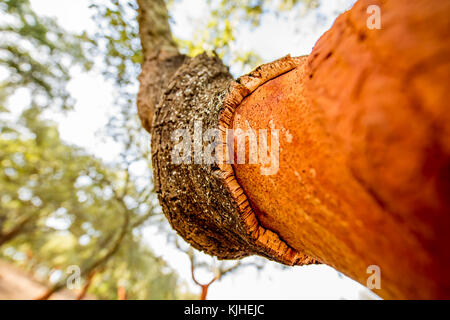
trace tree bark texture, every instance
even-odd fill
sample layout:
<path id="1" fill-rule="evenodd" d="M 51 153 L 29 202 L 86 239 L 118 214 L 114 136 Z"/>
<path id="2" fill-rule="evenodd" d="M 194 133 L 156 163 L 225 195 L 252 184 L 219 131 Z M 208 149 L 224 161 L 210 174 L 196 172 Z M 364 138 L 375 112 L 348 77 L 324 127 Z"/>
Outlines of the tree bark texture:
<path id="1" fill-rule="evenodd" d="M 381 270 L 381 289 L 374 291 L 384 298 L 450 298 L 450 232 L 450 110 L 450 43 L 449 1 L 371 1 L 359 0 L 353 8 L 339 17 L 331 29 L 322 36 L 308 57 L 284 58 L 257 68 L 253 72 L 234 81 L 220 59 L 204 54 L 191 59 L 171 51 L 169 58 L 146 60 L 141 77 L 140 110 L 145 109 L 144 101 L 153 101 L 153 120 L 140 111 L 141 120 L 152 135 L 152 147 L 155 184 L 164 213 L 175 230 L 196 248 L 224 259 L 232 259 L 257 254 L 288 265 L 297 265 L 324 262 L 365 285 L 369 275 L 366 268 L 375 264 Z M 250 129 L 279 130 L 279 168 L 276 174 L 261 175 L 262 164 L 236 164 L 236 155 L 228 152 L 237 145 L 227 134 L 227 129 Z M 207 151 L 209 143 L 194 133 L 200 122 L 203 132 L 216 127 L 220 132 L 215 151 L 216 162 L 209 164 L 196 162 L 196 145 Z M 172 153 L 179 141 L 172 139 L 177 129 L 187 129 L 193 140 L 190 146 L 191 163 L 174 164 Z M 367 7 L 375 4 L 381 8 L 382 29 L 367 29 Z M 148 90 L 148 80 L 156 74 L 164 75 L 152 79 L 154 89 Z M 159 71 L 154 73 L 154 61 L 158 61 Z M 247 159 L 251 154 L 247 146 Z"/>

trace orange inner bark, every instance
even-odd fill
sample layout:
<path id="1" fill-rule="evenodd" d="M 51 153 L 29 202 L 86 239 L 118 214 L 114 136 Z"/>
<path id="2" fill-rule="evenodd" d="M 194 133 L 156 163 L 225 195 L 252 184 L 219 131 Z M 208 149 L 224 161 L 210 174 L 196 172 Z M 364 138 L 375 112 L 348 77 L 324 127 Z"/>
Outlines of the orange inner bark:
<path id="1" fill-rule="evenodd" d="M 421 297 L 434 294 L 434 285 L 429 280 L 432 262 L 431 258 L 405 224 L 401 223 L 383 209 L 354 177 L 346 164 L 345 154 L 338 149 L 332 135 L 327 132 L 323 113 L 312 105 L 308 99 L 305 87 L 306 72 L 304 64 L 264 84 L 244 100 L 234 114 L 233 129 L 267 129 L 270 143 L 270 131 L 279 130 L 279 169 L 275 175 L 261 175 L 261 164 L 248 164 L 248 142 L 246 164 L 233 164 L 237 179 L 247 196 L 261 224 L 279 235 L 281 239 L 294 248 L 332 266 L 364 284 L 369 276 L 366 269 L 371 265 L 378 265 L 383 273 L 383 284 L 381 290 L 374 291 L 384 297 Z"/>

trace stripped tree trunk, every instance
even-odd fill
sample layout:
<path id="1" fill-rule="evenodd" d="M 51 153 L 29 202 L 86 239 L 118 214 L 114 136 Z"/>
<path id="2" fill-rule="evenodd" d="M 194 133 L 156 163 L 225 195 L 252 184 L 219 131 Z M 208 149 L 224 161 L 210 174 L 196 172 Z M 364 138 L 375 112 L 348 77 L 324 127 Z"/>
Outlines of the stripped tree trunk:
<path id="1" fill-rule="evenodd" d="M 449 1 L 358 1 L 353 8 L 338 18 L 333 26 L 318 42 L 308 57 L 293 58 L 287 57 L 259 67 L 253 72 L 234 81 L 220 59 L 205 54 L 192 58 L 179 54 L 172 40 L 163 1 L 140 0 L 139 18 L 141 39 L 145 57 L 138 100 L 139 115 L 145 128 L 151 133 L 155 184 L 164 213 L 175 230 L 196 248 L 223 259 L 233 259 L 255 254 L 289 265 L 298 265 L 323 262 L 364 284 L 373 265 L 381 271 L 381 287 L 374 292 L 385 298 L 450 298 L 450 251 L 447 247 L 450 243 L 450 116 L 450 44 Z M 255 150 L 246 146 L 246 164 L 237 164 L 236 143 L 229 130 L 245 130 L 254 129 L 259 143 L 267 141 L 269 150 L 279 150 L 279 154 L 270 153 L 269 162 L 248 164 Z M 367 29 L 367 7 L 375 4 L 381 8 L 382 29 Z M 190 151 L 180 159 L 174 158 L 184 147 Z M 264 141 L 262 129 L 272 134 Z M 259 159 L 269 155 L 258 154 Z"/>

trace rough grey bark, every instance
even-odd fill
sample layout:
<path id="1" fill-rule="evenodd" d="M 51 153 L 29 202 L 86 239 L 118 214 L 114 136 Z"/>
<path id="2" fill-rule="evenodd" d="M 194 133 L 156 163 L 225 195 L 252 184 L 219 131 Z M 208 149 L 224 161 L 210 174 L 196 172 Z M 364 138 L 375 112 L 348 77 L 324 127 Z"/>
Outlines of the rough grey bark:
<path id="1" fill-rule="evenodd" d="M 231 165 L 221 165 L 214 161 L 209 164 L 202 162 L 206 158 L 199 156 L 194 147 L 194 141 L 190 141 L 190 163 L 177 164 L 171 157 L 175 146 L 179 141 L 173 141 L 173 134 L 179 129 L 188 131 L 190 138 L 199 139 L 194 134 L 194 123 L 202 123 L 201 134 L 211 129 L 226 129 L 230 124 L 235 107 L 249 94 L 266 81 L 295 67 L 297 59 L 286 57 L 273 63 L 261 66 L 251 73 L 234 81 L 227 68 L 218 57 L 204 54 L 191 58 L 179 54 L 171 48 L 167 50 L 159 45 L 168 43 L 170 29 L 157 27 L 165 23 L 149 21 L 148 17 L 154 17 L 144 9 L 140 9 L 141 39 L 146 57 L 140 79 L 141 85 L 138 100 L 139 115 L 143 125 L 152 135 L 152 158 L 156 191 L 164 213 L 174 229 L 195 248 L 222 259 L 236 259 L 255 254 L 289 265 L 315 263 L 316 261 L 294 250 L 274 233 L 260 225 L 243 190 L 236 181 Z M 224 145 L 223 138 L 206 141 L 196 141 L 196 146 L 203 150 L 213 142 Z M 154 24 L 161 32 L 151 32 L 147 29 Z M 138 2 L 150 9 L 148 1 L 142 0 Z M 161 42 L 154 37 L 162 37 Z M 216 155 L 211 151 L 214 160 Z"/>
<path id="2" fill-rule="evenodd" d="M 156 190 L 164 212 L 173 228 L 196 248 L 224 258 L 238 258 L 249 254 L 245 241 L 227 233 L 227 229 L 239 228 L 236 217 L 228 212 L 239 210 L 229 196 L 220 177 L 214 176 L 215 165 L 191 165 L 187 164 L 175 165 L 170 158 L 173 145 L 171 135 L 177 129 L 189 129 L 193 136 L 193 121 L 202 120 L 205 127 L 217 127 L 218 115 L 223 95 L 233 78 L 219 58 L 202 55 L 192 59 L 178 53 L 171 36 L 167 11 L 162 0 L 153 1 L 139 0 L 139 16 L 140 36 L 145 60 L 140 78 L 140 89 L 138 97 L 139 115 L 143 125 L 152 135 L 152 157 Z M 217 219 L 214 214 L 218 209 L 228 215 L 221 218 L 225 224 L 222 231 L 210 220 Z"/>
<path id="3" fill-rule="evenodd" d="M 172 226 L 179 234 L 196 248 L 223 259 L 240 258 L 256 252 L 257 248 L 252 247 L 251 243 L 236 234 L 245 234 L 245 230 L 238 220 L 239 209 L 226 188 L 221 176 L 217 174 L 219 169 L 216 164 L 174 164 L 171 158 L 173 147 L 176 142 L 172 141 L 172 134 L 178 129 L 188 129 L 191 137 L 194 137 L 194 121 L 201 121 L 203 125 L 202 132 L 218 128 L 218 120 L 223 100 L 227 92 L 228 87 L 233 79 L 227 69 L 217 57 L 210 57 L 204 54 L 192 59 L 181 67 L 171 81 L 168 88 L 162 96 L 162 100 L 156 109 L 152 135 L 153 164 L 156 190 L 164 212 Z M 194 161 L 194 148 L 191 148 L 191 160 Z M 206 147 L 210 142 L 204 142 L 201 146 Z"/>
<path id="4" fill-rule="evenodd" d="M 147 131 L 151 133 L 152 122 L 155 109 L 165 88 L 166 88 L 172 76 L 181 65 L 188 58 L 184 55 L 165 52 L 165 51 L 158 50 L 150 53 L 150 55 L 146 57 L 142 67 L 143 70 L 140 76 L 140 89 L 138 95 L 138 112 L 142 125 Z"/>

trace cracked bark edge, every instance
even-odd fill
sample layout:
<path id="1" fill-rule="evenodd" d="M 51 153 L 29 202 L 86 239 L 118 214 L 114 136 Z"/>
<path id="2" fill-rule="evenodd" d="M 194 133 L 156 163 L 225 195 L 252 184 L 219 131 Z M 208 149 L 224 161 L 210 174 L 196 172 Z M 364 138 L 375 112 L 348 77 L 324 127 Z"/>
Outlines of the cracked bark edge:
<path id="1" fill-rule="evenodd" d="M 287 265 L 303 265 L 317 263 L 316 260 L 299 252 L 290 246 L 273 231 L 262 226 L 256 216 L 243 189 L 238 182 L 235 176 L 234 170 L 228 158 L 229 153 L 227 139 L 227 129 L 233 129 L 233 120 L 235 111 L 243 100 L 260 86 L 270 80 L 294 69 L 301 62 L 305 62 L 307 57 L 299 57 L 293 58 L 288 55 L 287 56 L 266 64 L 261 65 L 247 75 L 242 76 L 230 85 L 230 89 L 224 101 L 222 109 L 219 115 L 219 128 L 221 135 L 220 144 L 217 154 L 222 154 L 225 158 L 218 159 L 220 174 L 223 178 L 228 189 L 235 202 L 238 204 L 241 218 L 246 230 L 257 246 L 264 250 L 272 259 Z"/>
<path id="2" fill-rule="evenodd" d="M 234 81 L 228 70 L 218 57 L 203 54 L 194 58 L 186 59 L 170 80 L 156 108 L 152 129 L 152 157 L 156 192 L 164 213 L 172 227 L 188 242 L 195 248 L 222 259 L 237 259 L 256 254 L 287 265 L 299 265 L 316 263 L 315 260 L 296 251 L 286 244 L 273 232 L 261 226 L 250 206 L 246 196 L 234 176 L 233 169 L 230 164 L 222 165 L 223 155 L 216 149 L 226 145 L 220 132 L 232 126 L 233 112 L 245 96 L 249 95 L 259 86 L 271 79 L 296 67 L 300 59 L 287 56 L 276 61 L 259 67 L 250 73 Z M 174 139 L 173 133 L 180 129 L 188 131 L 190 140 L 193 135 L 195 141 L 201 140 L 202 151 L 210 145 L 201 137 L 196 136 L 194 128 L 201 121 L 202 133 L 210 129 L 218 130 L 218 140 L 212 148 L 219 160 L 209 164 L 175 163 L 172 156 L 175 148 L 180 146 L 180 137 Z M 196 147 L 189 144 L 189 158 L 196 161 Z"/>

